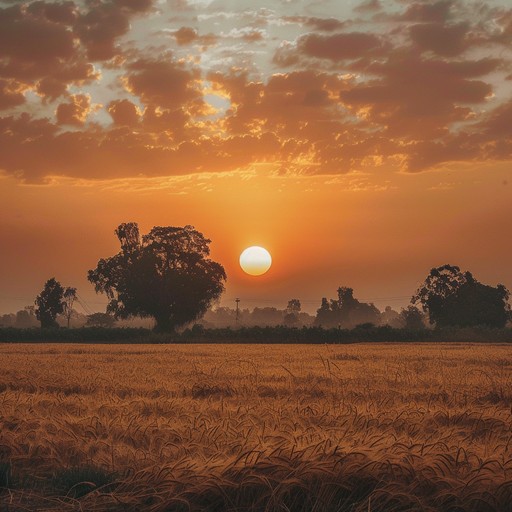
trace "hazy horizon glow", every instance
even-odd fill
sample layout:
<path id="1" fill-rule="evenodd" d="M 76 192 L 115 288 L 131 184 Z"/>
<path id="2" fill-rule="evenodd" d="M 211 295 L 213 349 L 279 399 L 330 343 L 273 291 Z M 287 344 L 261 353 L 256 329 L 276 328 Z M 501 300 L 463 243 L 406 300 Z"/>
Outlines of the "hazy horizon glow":
<path id="1" fill-rule="evenodd" d="M 373 301 L 379 308 L 403 306 L 432 267 L 448 263 L 470 270 L 482 283 L 512 285 L 512 181 L 512 10 L 508 1 L 416 0 L 286 1 L 113 0 L 52 2 L 0 2 L 0 312 L 14 312 L 33 301 L 47 279 L 53 276 L 66 286 L 74 286 L 91 307 L 101 312 L 107 299 L 95 294 L 85 275 L 98 261 L 119 251 L 114 230 L 120 222 L 137 221 L 143 233 L 157 225 L 192 225 L 211 239 L 212 257 L 224 265 L 229 279 L 221 304 L 234 305 L 234 297 L 242 298 L 241 306 L 272 305 L 284 307 L 290 298 L 302 299 L 307 311 L 315 311 L 322 297 L 335 297 L 337 286 L 353 286 L 356 297 Z M 258 239 L 273 255 L 272 271 L 254 279 L 239 268 L 239 254 Z"/>

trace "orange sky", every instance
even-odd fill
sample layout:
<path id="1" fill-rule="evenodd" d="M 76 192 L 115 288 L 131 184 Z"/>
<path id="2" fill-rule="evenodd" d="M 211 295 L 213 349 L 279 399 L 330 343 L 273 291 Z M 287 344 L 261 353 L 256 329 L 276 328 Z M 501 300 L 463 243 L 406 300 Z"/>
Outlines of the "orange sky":
<path id="1" fill-rule="evenodd" d="M 403 307 L 431 267 L 451 262 L 471 271 L 483 283 L 512 285 L 512 179 L 512 11 L 506 2 L 419 1 L 312 2 L 229 2 L 225 0 L 114 0 L 110 1 L 0 3 L 0 312 L 11 312 L 31 303 L 49 277 L 56 277 L 64 286 L 74 286 L 92 308 L 101 311 L 106 301 L 86 280 L 86 271 L 119 249 L 113 231 L 120 222 L 137 221 L 143 233 L 156 225 L 193 225 L 211 239 L 212 257 L 224 265 L 229 279 L 222 303 L 232 305 L 238 295 L 244 308 L 265 305 L 285 306 L 288 299 L 298 296 L 310 312 L 319 307 L 321 296 L 334 297 L 338 286 L 353 286 L 356 297 L 374 301 L 378 307 Z M 239 253 L 249 245 L 262 245 L 272 253 L 273 267 L 262 277 L 245 276 L 238 266 Z"/>

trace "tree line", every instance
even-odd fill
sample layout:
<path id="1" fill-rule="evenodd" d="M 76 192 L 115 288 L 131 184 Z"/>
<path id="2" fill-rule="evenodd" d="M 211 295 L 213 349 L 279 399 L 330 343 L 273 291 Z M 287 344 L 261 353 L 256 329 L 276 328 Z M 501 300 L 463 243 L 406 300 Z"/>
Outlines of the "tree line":
<path id="1" fill-rule="evenodd" d="M 120 251 L 113 256 L 100 259 L 96 267 L 88 272 L 88 280 L 94 285 L 96 292 L 105 294 L 109 301 L 105 313 L 94 313 L 88 320 L 89 325 L 112 326 L 115 320 L 137 317 L 154 319 L 156 331 L 171 332 L 204 317 L 203 323 L 215 323 L 215 317 L 230 317 L 231 322 L 248 325 L 249 314 L 245 311 L 237 313 L 227 308 L 219 308 L 213 313 L 210 306 L 221 297 L 227 277 L 223 266 L 209 257 L 211 241 L 191 226 L 179 227 L 155 227 L 147 234 L 141 236 L 137 223 L 122 223 L 115 232 L 120 244 Z M 447 264 L 431 269 L 425 280 L 412 297 L 410 305 L 399 313 L 388 307 L 382 314 L 373 304 L 362 302 L 355 298 L 352 288 L 340 286 L 335 299 L 323 298 L 315 317 L 301 311 L 299 299 L 291 299 L 285 311 L 272 308 L 255 308 L 251 314 L 252 325 L 258 325 L 256 318 L 264 309 L 273 319 L 273 325 L 296 327 L 312 325 L 317 327 L 347 329 L 385 325 L 395 328 L 421 329 L 429 325 L 437 328 L 482 326 L 492 328 L 503 328 L 511 319 L 508 290 L 502 283 L 494 287 L 480 283 L 469 271 L 463 271 L 457 266 Z M 64 315 L 69 328 L 77 293 L 76 287 L 64 287 L 54 278 L 50 278 L 36 299 L 33 312 L 43 328 L 57 327 L 57 315 Z"/>

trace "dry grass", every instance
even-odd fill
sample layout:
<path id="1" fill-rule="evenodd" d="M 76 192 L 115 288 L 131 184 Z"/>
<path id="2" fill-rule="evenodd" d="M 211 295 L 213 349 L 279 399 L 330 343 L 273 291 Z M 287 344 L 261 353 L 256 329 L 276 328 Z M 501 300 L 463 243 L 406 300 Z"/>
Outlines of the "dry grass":
<path id="1" fill-rule="evenodd" d="M 190 346 L 26 345 L 0 345 L 0 511 L 88 511 L 147 510 L 153 512 L 194 510 L 223 511 L 407 511 L 512 511 L 512 355 L 508 346 L 457 344 L 375 344 L 334 346 L 198 345 Z"/>

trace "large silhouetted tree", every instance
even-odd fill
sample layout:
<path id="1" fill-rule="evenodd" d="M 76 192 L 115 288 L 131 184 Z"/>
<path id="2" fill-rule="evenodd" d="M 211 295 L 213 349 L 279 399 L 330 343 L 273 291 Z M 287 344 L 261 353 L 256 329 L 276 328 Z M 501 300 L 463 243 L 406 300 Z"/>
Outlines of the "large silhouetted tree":
<path id="1" fill-rule="evenodd" d="M 432 269 L 423 284 L 412 298 L 412 303 L 421 305 L 424 311 L 428 313 L 430 322 L 438 327 L 455 326 L 466 327 L 479 325 L 500 328 L 504 327 L 510 315 L 510 307 L 508 303 L 509 293 L 505 286 L 500 284 L 495 287 L 488 286 L 477 281 L 469 271 L 462 272 L 458 266 L 445 265 Z"/>
<path id="2" fill-rule="evenodd" d="M 37 318 L 41 323 L 41 328 L 58 327 L 56 320 L 57 315 L 63 313 L 65 307 L 65 303 L 63 299 L 64 289 L 60 283 L 55 278 L 51 278 L 46 282 L 42 291 L 36 298 L 35 302 L 36 306 L 35 312 Z"/>
<path id="3" fill-rule="evenodd" d="M 224 289 L 226 276 L 223 266 L 209 258 L 209 240 L 191 226 L 179 227 L 154 227 L 148 234 L 141 237 L 136 223 L 124 223 L 117 228 L 116 233 L 121 245 L 121 251 L 114 256 L 99 261 L 96 269 L 88 271 L 88 278 L 95 286 L 97 292 L 106 293 L 110 301 L 106 310 L 117 318 L 127 318 L 131 316 L 152 317 L 156 320 L 156 330 L 170 331 L 197 318 L 204 314 L 213 301 L 219 298 Z"/>

